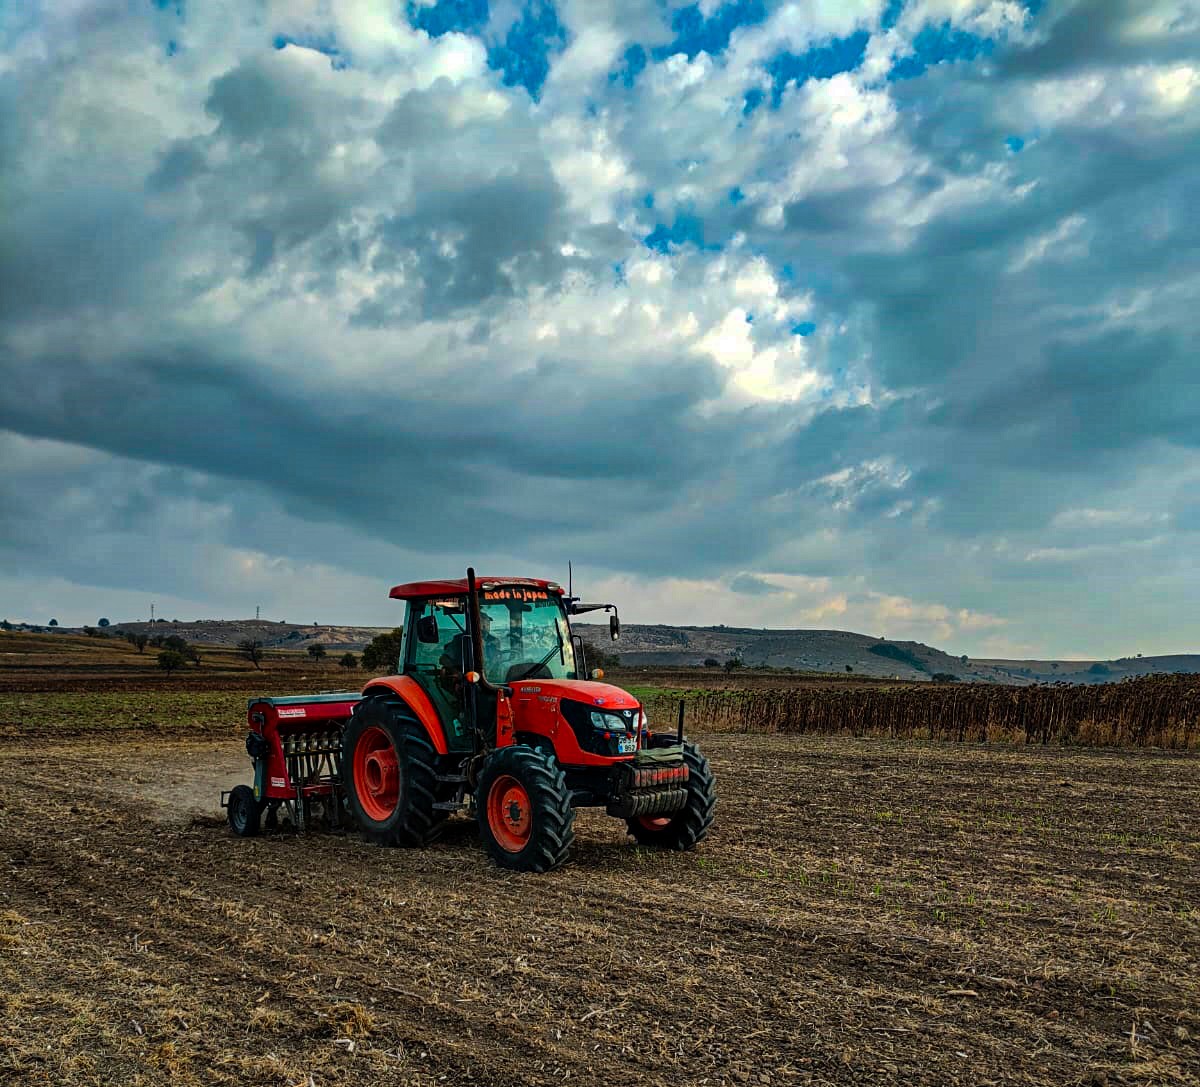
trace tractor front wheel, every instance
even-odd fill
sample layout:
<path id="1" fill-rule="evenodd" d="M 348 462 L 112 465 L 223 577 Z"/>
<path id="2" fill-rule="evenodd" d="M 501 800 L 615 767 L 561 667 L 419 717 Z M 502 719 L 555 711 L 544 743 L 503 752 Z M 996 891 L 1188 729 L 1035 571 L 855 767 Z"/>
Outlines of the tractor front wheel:
<path id="1" fill-rule="evenodd" d="M 229 794 L 227 805 L 227 814 L 230 827 L 238 836 L 249 837 L 259 834 L 263 807 L 255 796 L 253 789 L 246 785 L 238 785 Z"/>
<path id="2" fill-rule="evenodd" d="M 574 837 L 574 810 L 563 772 L 552 756 L 524 744 L 499 749 L 489 756 L 480 774 L 476 794 L 476 811 L 482 840 L 490 856 L 499 866 L 521 871 L 544 872 L 560 866 L 567 859 Z"/>
<path id="3" fill-rule="evenodd" d="M 685 740 L 683 744 L 683 757 L 689 772 L 686 788 L 686 802 L 684 807 L 672 815 L 659 817 L 641 817 L 627 820 L 629 832 L 640 844 L 681 851 L 691 849 L 706 836 L 713 820 L 716 803 L 715 781 L 708 761 L 695 744 Z"/>
<path id="4" fill-rule="evenodd" d="M 447 812 L 434 808 L 437 792 L 437 755 L 424 729 L 399 701 L 371 696 L 357 705 L 343 735 L 341 758 L 341 777 L 348 807 L 367 839 L 382 845 L 420 846 L 426 844 L 440 828 Z"/>

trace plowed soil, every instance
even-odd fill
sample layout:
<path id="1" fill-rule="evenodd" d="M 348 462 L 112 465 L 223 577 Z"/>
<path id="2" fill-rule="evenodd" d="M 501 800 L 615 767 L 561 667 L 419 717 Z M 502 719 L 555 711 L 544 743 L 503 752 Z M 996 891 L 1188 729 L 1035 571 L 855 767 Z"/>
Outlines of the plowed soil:
<path id="1" fill-rule="evenodd" d="M 545 877 L 502 873 L 485 859 L 470 821 L 455 819 L 441 842 L 423 851 L 377 849 L 348 834 L 231 836 L 216 807 L 219 790 L 250 776 L 237 732 L 201 740 L 128 734 L 52 743 L 14 736 L 0 752 L 0 1084 L 309 1084 L 954 1084 L 1196 1083 L 1200 1078 L 1199 759 L 1161 754 L 948 747 L 870 740 L 737 736 L 701 737 L 717 772 L 720 803 L 712 835 L 692 854 L 663 854 L 636 848 L 613 819 L 582 812 L 573 863 Z"/>

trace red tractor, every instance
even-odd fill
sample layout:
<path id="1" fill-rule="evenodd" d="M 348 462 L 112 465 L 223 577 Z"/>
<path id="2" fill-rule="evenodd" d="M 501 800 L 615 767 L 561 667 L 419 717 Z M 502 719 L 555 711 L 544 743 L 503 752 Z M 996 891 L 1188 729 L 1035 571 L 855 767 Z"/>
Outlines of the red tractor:
<path id="1" fill-rule="evenodd" d="M 421 582 L 396 586 L 389 595 L 407 602 L 398 674 L 369 680 L 362 692 L 251 700 L 247 748 L 255 766 L 255 787 L 239 786 L 221 797 L 234 832 L 247 836 L 275 823 L 282 805 L 302 831 L 315 816 L 314 805 L 334 824 L 349 816 L 368 839 L 384 845 L 420 846 L 433 839 L 450 813 L 473 809 L 487 852 L 503 867 L 541 873 L 566 861 L 574 838 L 574 808 L 593 805 L 622 820 L 639 843 L 677 850 L 690 849 L 708 834 L 716 802 L 713 773 L 698 747 L 684 738 L 682 704 L 676 733 L 653 733 L 636 698 L 614 686 L 587 678 L 583 640 L 570 630 L 569 615 L 602 609 L 610 613 L 610 636 L 620 634 L 614 605 L 581 603 L 552 581 L 518 578 L 479 578 L 469 569 L 465 579 Z"/>

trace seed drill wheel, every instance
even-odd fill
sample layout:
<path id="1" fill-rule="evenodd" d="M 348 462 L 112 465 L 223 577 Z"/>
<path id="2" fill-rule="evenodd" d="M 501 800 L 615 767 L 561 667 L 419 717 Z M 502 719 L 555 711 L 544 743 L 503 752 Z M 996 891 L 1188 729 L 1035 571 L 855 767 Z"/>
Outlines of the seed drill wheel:
<path id="1" fill-rule="evenodd" d="M 482 840 L 490 856 L 502 867 L 523 871 L 544 872 L 559 866 L 567 859 L 574 837 L 573 825 L 575 812 L 562 770 L 552 756 L 522 744 L 499 749 L 489 756 L 480 774 L 476 794 L 476 810 Z"/>
<path id="2" fill-rule="evenodd" d="M 343 734 L 341 764 L 347 805 L 366 838 L 379 844 L 419 846 L 429 841 L 440 827 L 447 813 L 433 808 L 437 792 L 437 755 L 424 729 L 399 700 L 371 696 L 358 704 Z"/>
<path id="3" fill-rule="evenodd" d="M 684 807 L 671 815 L 656 817 L 640 817 L 627 820 L 628 830 L 641 844 L 676 850 L 689 850 L 705 837 L 713 820 L 716 801 L 715 783 L 708 761 L 695 744 L 685 740 L 683 747 L 683 757 L 689 772 L 686 788 L 686 802 Z"/>
<path id="4" fill-rule="evenodd" d="M 231 828 L 237 836 L 247 837 L 257 835 L 260 830 L 263 807 L 254 795 L 253 789 L 246 785 L 238 785 L 230 793 L 227 804 L 227 816 Z"/>

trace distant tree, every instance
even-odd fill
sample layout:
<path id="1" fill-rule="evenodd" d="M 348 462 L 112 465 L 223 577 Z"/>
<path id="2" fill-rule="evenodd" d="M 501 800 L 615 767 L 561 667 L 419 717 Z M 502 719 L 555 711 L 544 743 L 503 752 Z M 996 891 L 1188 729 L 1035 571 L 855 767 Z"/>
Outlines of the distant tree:
<path id="1" fill-rule="evenodd" d="M 934 683 L 944 683 L 957 682 L 959 677 L 950 673 L 938 672 L 932 674 L 931 678 Z"/>
<path id="2" fill-rule="evenodd" d="M 263 658 L 263 645 L 261 640 L 253 638 L 247 638 L 237 642 L 237 648 L 241 656 L 250 661 L 256 670 L 260 669 L 260 664 Z"/>
<path id="3" fill-rule="evenodd" d="M 847 664 L 846 666 L 845 664 L 845 671 L 849 673 L 853 671 L 853 667 L 851 665 Z"/>
<path id="4" fill-rule="evenodd" d="M 102 617 L 98 619 L 98 626 L 103 628 L 104 627 L 108 627 L 110 624 L 109 618 Z"/>
<path id="5" fill-rule="evenodd" d="M 89 637 L 95 637 L 97 633 L 96 629 L 90 626 L 84 625 L 83 630 L 84 634 Z"/>
<path id="6" fill-rule="evenodd" d="M 378 635 L 363 649 L 361 660 L 362 669 L 370 671 L 393 670 L 397 667 L 401 649 L 402 631 L 398 627 L 391 632 Z"/>
<path id="7" fill-rule="evenodd" d="M 350 652 L 346 652 L 339 660 L 339 665 L 344 669 L 351 670 L 358 667 L 358 660 L 354 653 Z"/>
<path id="8" fill-rule="evenodd" d="M 723 668 L 726 673 L 731 673 L 736 670 L 740 669 L 744 667 L 744 663 L 739 657 L 732 657 L 725 661 Z"/>
<path id="9" fill-rule="evenodd" d="M 126 634 L 126 640 L 137 649 L 139 654 L 143 653 L 149 641 L 148 636 L 144 633 L 138 633 L 130 632 Z"/>
<path id="10" fill-rule="evenodd" d="M 967 654 L 960 655 L 960 663 L 964 664 L 968 663 L 969 659 Z"/>
<path id="11" fill-rule="evenodd" d="M 1088 671 L 1090 674 L 1101 675 L 1108 675 L 1111 671 L 1108 666 L 1101 662 L 1096 662 L 1089 667 Z"/>
<path id="12" fill-rule="evenodd" d="M 49 627 L 56 627 L 59 625 L 57 619 L 53 618 L 49 622 Z"/>
<path id="13" fill-rule="evenodd" d="M 158 666 L 169 676 L 174 671 L 184 666 L 185 659 L 182 653 L 177 650 L 171 649 L 164 649 L 157 655 Z"/>
<path id="14" fill-rule="evenodd" d="M 5 620 L 0 621 L 0 629 L 7 631 L 13 630 L 12 624 L 7 619 L 3 619 Z"/>
<path id="15" fill-rule="evenodd" d="M 324 645 L 319 643 L 312 643 L 307 648 L 307 652 L 309 656 L 314 662 L 318 662 L 325 658 L 326 654 L 326 649 Z"/>
<path id="16" fill-rule="evenodd" d="M 703 663 L 705 668 L 718 668 L 721 666 L 720 661 L 714 658 L 706 658 Z"/>
<path id="17" fill-rule="evenodd" d="M 199 648 L 193 644 L 188 644 L 186 649 L 182 651 L 184 655 L 193 665 L 198 666 L 201 662 L 201 654 Z"/>
<path id="18" fill-rule="evenodd" d="M 620 667 L 620 656 L 616 653 L 607 650 L 602 646 L 589 641 L 585 644 L 586 662 L 589 669 L 597 668 L 602 670 Z"/>
<path id="19" fill-rule="evenodd" d="M 188 641 L 181 636 L 176 634 L 172 634 L 162 639 L 162 644 L 164 648 L 176 650 L 181 653 L 185 653 L 189 647 Z"/>

